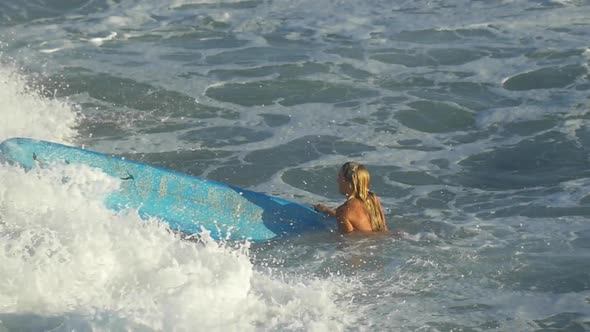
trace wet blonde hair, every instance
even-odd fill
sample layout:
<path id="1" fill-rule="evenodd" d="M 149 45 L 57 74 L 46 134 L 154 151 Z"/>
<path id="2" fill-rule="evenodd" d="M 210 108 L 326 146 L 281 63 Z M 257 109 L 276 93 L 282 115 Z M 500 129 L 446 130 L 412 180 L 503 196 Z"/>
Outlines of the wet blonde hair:
<path id="1" fill-rule="evenodd" d="M 380 231 L 386 229 L 382 208 L 375 194 L 369 190 L 370 186 L 370 175 L 366 167 L 359 163 L 353 162 L 347 162 L 341 166 L 341 170 L 342 174 L 347 183 L 351 185 L 352 192 L 349 198 L 356 198 L 362 201 L 364 204 L 370 217 L 371 227 L 373 231 Z"/>

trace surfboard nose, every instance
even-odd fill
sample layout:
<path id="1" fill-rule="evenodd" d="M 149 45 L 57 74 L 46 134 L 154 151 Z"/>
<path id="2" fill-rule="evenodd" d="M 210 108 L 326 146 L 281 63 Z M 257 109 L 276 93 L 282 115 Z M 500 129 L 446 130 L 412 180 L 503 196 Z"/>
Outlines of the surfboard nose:
<path id="1" fill-rule="evenodd" d="M 34 142 L 35 140 L 27 138 L 16 137 L 7 139 L 0 143 L 0 158 L 5 162 L 11 162 L 20 164 L 26 168 L 32 168 L 34 161 L 33 151 L 29 151 L 25 149 L 23 143 L 30 142 Z"/>
<path id="2" fill-rule="evenodd" d="M 13 153 L 12 152 L 18 144 L 18 138 L 10 138 L 0 142 L 0 151 L 1 157 L 5 159 L 6 160 L 10 160 L 9 155 L 10 157 Z"/>
<path id="3" fill-rule="evenodd" d="M 4 153 L 8 152 L 9 151 L 15 147 L 19 145 L 19 143 L 23 140 L 32 140 L 20 137 L 13 137 L 11 138 L 5 139 L 4 141 L 0 142 L 0 150 Z"/>

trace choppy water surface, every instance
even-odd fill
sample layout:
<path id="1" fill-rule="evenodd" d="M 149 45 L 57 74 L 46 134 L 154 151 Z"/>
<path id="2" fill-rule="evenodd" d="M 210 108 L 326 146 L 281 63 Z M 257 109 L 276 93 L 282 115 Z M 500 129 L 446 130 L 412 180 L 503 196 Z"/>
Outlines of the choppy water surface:
<path id="1" fill-rule="evenodd" d="M 213 330 L 330 331 L 590 331 L 590 172 L 589 168 L 590 118 L 590 2 L 573 0 L 549 1 L 218 1 L 1 1 L 0 15 L 0 140 L 17 135 L 51 140 L 109 153 L 305 203 L 341 203 L 335 182 L 338 167 L 347 160 L 357 160 L 370 167 L 374 188 L 387 210 L 388 226 L 401 234 L 341 237 L 335 234 L 312 234 L 288 240 L 259 244 L 182 241 L 156 221 L 142 222 L 134 211 L 112 212 L 103 207 L 102 198 L 118 186 L 117 181 L 90 169 L 74 165 L 28 173 L 7 164 L 0 165 L 0 331 L 173 331 Z"/>

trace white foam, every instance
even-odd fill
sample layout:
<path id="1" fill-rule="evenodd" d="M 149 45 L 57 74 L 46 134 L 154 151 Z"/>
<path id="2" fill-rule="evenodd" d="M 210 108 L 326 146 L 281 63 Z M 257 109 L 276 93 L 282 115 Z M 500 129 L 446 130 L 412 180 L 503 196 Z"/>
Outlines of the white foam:
<path id="1" fill-rule="evenodd" d="M 114 26 L 118 26 L 125 27 L 130 25 L 134 22 L 131 18 L 124 16 L 119 16 L 115 15 L 113 16 L 109 16 L 105 21 L 106 23 Z"/>
<path id="2" fill-rule="evenodd" d="M 117 214 L 104 208 L 100 198 L 117 184 L 103 174 L 81 166 L 67 166 L 62 169 L 26 173 L 11 167 L 1 168 L 2 186 L 2 218 L 4 222 L 0 228 L 5 245 L 0 249 L 1 279 L 8 281 L 2 285 L 0 308 L 5 312 L 35 312 L 39 314 L 57 315 L 74 311 L 92 318 L 96 313 L 114 311 L 123 316 L 133 316 L 132 322 L 166 330 L 187 322 L 194 312 L 209 312 L 209 317 L 199 317 L 204 326 L 218 324 L 216 310 L 221 312 L 225 309 L 235 313 L 249 292 L 249 280 L 253 272 L 247 256 L 224 251 L 214 244 L 203 247 L 181 241 L 157 222 L 142 223 L 133 211 Z"/>
<path id="3" fill-rule="evenodd" d="M 79 114 L 75 111 L 75 106 L 62 101 L 41 96 L 39 90 L 30 86 L 26 77 L 20 74 L 12 67 L 0 64 L 0 119 L 0 140 L 16 136 L 21 136 L 63 142 L 71 142 L 77 134 L 75 128 L 79 119 Z"/>
<path id="4" fill-rule="evenodd" d="M 516 108 L 502 108 L 492 109 L 478 113 L 476 117 L 476 123 L 479 127 L 484 128 L 492 125 L 501 124 L 506 124 L 528 120 L 534 120 L 542 118 L 545 114 L 543 110 L 537 107 L 529 106 L 523 106 Z"/>
<path id="5" fill-rule="evenodd" d="M 48 54 L 54 53 L 60 51 L 64 49 L 63 47 L 59 47 L 57 48 L 45 49 L 41 49 L 40 52 Z"/>
<path id="6" fill-rule="evenodd" d="M 247 245 L 228 246 L 206 239 L 201 243 L 183 241 L 156 220 L 142 221 L 134 210 L 115 213 L 105 208 L 102 202 L 106 194 L 118 188 L 119 180 L 111 178 L 95 169 L 79 165 L 65 165 L 46 170 L 36 170 L 26 173 L 22 169 L 5 165 L 0 167 L 0 256 L 0 311 L 9 314 L 33 313 L 40 316 L 73 317 L 65 325 L 88 324 L 98 330 L 109 330 L 122 324 L 128 328 L 142 326 L 157 330 L 193 331 L 197 325 L 202 330 L 255 330 L 257 324 L 308 330 L 339 330 L 347 322 L 343 310 L 335 305 L 334 294 L 341 287 L 329 280 L 293 280 L 256 272 L 249 258 Z"/>
<path id="7" fill-rule="evenodd" d="M 80 38 L 81 41 L 85 41 L 95 45 L 96 46 L 101 46 L 105 43 L 103 42 L 114 40 L 117 35 L 118 35 L 117 32 L 110 32 L 107 36 L 103 37 L 97 37 L 88 39 L 86 38 Z M 109 21 L 109 23 L 113 23 L 111 22 Z M 115 23 L 118 24 L 120 23 Z"/>

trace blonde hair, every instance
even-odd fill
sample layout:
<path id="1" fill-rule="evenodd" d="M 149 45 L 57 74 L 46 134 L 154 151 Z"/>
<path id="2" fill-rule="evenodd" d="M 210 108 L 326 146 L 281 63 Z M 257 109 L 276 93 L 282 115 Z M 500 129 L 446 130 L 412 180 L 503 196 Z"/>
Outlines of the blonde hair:
<path id="1" fill-rule="evenodd" d="M 356 198 L 362 201 L 370 217 L 371 227 L 373 231 L 380 231 L 386 229 L 382 208 L 375 194 L 369 190 L 370 186 L 370 175 L 366 167 L 359 163 L 353 162 L 347 162 L 341 166 L 341 171 L 347 183 L 351 185 L 352 192 L 349 198 Z"/>

